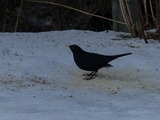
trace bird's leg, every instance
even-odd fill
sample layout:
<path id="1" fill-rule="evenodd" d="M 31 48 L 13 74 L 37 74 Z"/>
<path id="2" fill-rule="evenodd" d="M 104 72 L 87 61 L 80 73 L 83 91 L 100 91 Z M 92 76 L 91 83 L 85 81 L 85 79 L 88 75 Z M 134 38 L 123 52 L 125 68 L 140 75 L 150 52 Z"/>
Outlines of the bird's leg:
<path id="1" fill-rule="evenodd" d="M 95 71 L 94 71 L 90 73 L 90 77 L 87 78 L 86 76 L 85 80 L 95 79 L 93 78 L 95 78 L 95 74 L 99 71 L 97 70 Z"/>
<path id="2" fill-rule="evenodd" d="M 86 74 L 82 74 L 85 76 L 91 76 L 95 71 L 90 72 L 92 73 Z"/>

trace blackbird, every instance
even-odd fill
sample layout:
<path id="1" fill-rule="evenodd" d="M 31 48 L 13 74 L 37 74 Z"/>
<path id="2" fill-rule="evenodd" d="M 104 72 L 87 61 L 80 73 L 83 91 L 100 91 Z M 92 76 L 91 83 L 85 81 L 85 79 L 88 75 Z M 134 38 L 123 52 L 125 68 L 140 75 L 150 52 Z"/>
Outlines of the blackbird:
<path id="1" fill-rule="evenodd" d="M 95 74 L 97 73 L 100 68 L 105 67 L 113 67 L 113 66 L 109 64 L 107 64 L 111 61 L 119 57 L 120 57 L 132 54 L 133 53 L 128 53 L 117 55 L 108 56 L 106 55 L 102 55 L 100 54 L 87 52 L 83 50 L 77 45 L 65 45 L 70 48 L 73 54 L 74 60 L 76 64 L 80 69 L 88 71 L 93 71 L 89 74 L 85 74 L 85 75 L 89 76 L 84 79 L 89 80 L 95 78 Z"/>

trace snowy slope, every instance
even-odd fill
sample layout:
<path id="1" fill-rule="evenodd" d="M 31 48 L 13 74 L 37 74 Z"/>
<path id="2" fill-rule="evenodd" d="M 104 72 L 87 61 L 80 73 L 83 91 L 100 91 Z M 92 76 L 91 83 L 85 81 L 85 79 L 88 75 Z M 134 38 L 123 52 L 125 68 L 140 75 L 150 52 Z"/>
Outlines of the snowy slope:
<path id="1" fill-rule="evenodd" d="M 0 72 L 1 77 L 0 82 L 0 120 L 70 120 L 116 120 L 114 119 L 123 120 L 160 120 L 160 94 L 160 77 L 159 73 L 160 69 L 159 58 L 160 43 L 155 40 L 149 40 L 149 44 L 145 44 L 144 41 L 137 38 L 125 38 L 117 37 L 123 34 L 126 35 L 126 33 L 112 32 L 114 31 L 104 32 L 97 32 L 85 31 L 70 30 L 66 31 L 58 31 L 35 33 L 0 33 L 0 63 L 1 67 Z M 72 54 L 69 48 L 64 45 L 76 44 L 86 51 L 109 55 L 114 55 L 123 53 L 132 52 L 132 55 L 123 57 L 109 63 L 115 67 L 100 69 L 95 79 L 89 81 L 83 80 L 84 76 L 81 75 L 87 72 L 86 71 L 82 71 L 75 65 Z"/>

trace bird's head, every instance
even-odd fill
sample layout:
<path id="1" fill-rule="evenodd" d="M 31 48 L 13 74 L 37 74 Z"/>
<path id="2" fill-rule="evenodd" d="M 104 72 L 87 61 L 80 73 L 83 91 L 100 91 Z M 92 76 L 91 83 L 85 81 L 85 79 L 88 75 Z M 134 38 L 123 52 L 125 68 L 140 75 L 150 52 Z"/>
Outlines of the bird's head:
<path id="1" fill-rule="evenodd" d="M 70 48 L 74 55 L 75 54 L 79 54 L 85 52 L 77 45 L 65 45 Z"/>

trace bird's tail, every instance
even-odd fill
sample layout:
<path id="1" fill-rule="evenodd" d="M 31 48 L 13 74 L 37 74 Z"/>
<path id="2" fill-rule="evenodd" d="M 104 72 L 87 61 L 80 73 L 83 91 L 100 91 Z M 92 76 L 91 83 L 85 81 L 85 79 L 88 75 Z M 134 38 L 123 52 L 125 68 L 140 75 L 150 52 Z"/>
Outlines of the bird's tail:
<path id="1" fill-rule="evenodd" d="M 131 53 L 124 53 L 126 54 L 115 55 L 116 58 L 128 55 L 133 54 Z"/>
<path id="2" fill-rule="evenodd" d="M 108 63 L 109 62 L 117 58 L 122 57 L 127 55 L 131 55 L 133 53 L 127 53 L 123 54 L 115 55 L 108 57 L 111 59 L 108 59 Z"/>

